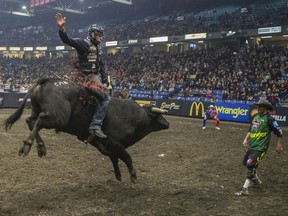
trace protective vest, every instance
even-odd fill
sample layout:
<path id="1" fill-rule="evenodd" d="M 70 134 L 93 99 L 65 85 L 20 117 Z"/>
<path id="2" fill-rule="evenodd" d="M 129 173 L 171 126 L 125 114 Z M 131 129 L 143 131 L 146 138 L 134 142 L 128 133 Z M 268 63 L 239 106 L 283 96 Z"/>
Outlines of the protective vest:
<path id="1" fill-rule="evenodd" d="M 79 67 L 80 71 L 86 74 L 94 73 L 97 74 L 100 72 L 100 67 L 99 63 L 100 61 L 100 57 L 98 45 L 94 45 L 90 40 L 86 39 L 85 38 L 85 42 L 87 42 L 89 46 L 88 52 L 81 56 L 79 56 Z"/>

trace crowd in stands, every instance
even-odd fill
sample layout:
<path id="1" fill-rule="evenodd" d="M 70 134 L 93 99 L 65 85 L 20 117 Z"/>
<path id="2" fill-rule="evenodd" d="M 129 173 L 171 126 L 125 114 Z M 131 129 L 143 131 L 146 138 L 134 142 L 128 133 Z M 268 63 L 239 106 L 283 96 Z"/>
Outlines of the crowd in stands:
<path id="1" fill-rule="evenodd" d="M 153 97 L 154 92 L 168 92 L 167 97 L 174 98 L 181 97 L 185 98 L 192 97 L 211 98 L 219 100 L 232 100 L 255 101 L 261 98 L 267 98 L 274 104 L 278 104 L 280 99 L 288 94 L 288 50 L 277 47 L 267 47 L 249 48 L 247 44 L 244 44 L 239 52 L 232 52 L 227 46 L 219 49 L 190 49 L 186 52 L 174 54 L 163 52 L 144 52 L 132 55 L 123 53 L 111 54 L 105 56 L 107 71 L 112 78 L 114 87 L 118 89 L 126 89 L 133 92 L 142 91 L 148 92 L 145 97 Z M 40 77 L 55 77 L 70 78 L 73 69 L 72 64 L 68 64 L 72 59 L 64 56 L 52 59 L 44 57 L 35 59 L 0 59 L 0 89 L 6 89 L 6 91 L 20 91 L 28 87 L 31 82 Z M 214 96 L 214 90 L 222 90 L 221 98 Z"/>
<path id="2" fill-rule="evenodd" d="M 128 89 L 134 98 L 140 96 L 145 98 L 158 97 L 157 92 L 163 93 L 160 98 L 196 99 L 194 98 L 217 100 L 255 101 L 261 98 L 267 98 L 275 105 L 280 103 L 280 99 L 288 95 L 288 50 L 277 46 L 252 48 L 245 43 L 239 51 L 231 50 L 226 46 L 219 49 L 190 49 L 182 53 L 156 52 L 147 51 L 135 54 L 119 53 L 104 56 L 108 72 L 113 78 L 114 89 Z M 115 24 L 107 22 L 106 29 L 106 40 L 119 40 L 141 38 L 163 35 L 177 35 L 195 32 L 207 32 L 220 31 L 224 29 L 246 29 L 286 24 L 288 9 L 284 1 L 277 1 L 283 4 L 251 5 L 246 8 L 231 8 L 220 13 L 218 9 L 206 11 L 196 14 L 182 14 L 176 13 L 163 17 L 150 17 L 139 21 L 134 20 Z M 72 65 L 66 63 L 74 60 L 65 55 L 60 57 L 21 58 L 0 58 L 0 91 L 11 92 L 25 92 L 33 81 L 40 77 L 58 77 L 70 79 L 75 71 Z M 57 25 L 51 23 L 19 28 L 11 26 L 0 29 L 0 46 L 49 46 L 62 44 L 57 33 Z M 86 37 L 87 33 L 82 26 L 68 25 L 67 30 L 72 37 Z"/>
<path id="3" fill-rule="evenodd" d="M 117 21 L 108 21 L 104 24 L 106 41 L 115 40 L 140 39 L 162 35 L 166 35 L 170 36 L 201 32 L 212 32 L 228 30 L 233 30 L 233 31 L 273 26 L 286 25 L 288 16 L 288 9 L 286 1 L 279 1 L 263 4 L 253 4 L 244 8 L 237 6 L 224 9 L 220 9 L 208 10 L 190 14 L 177 12 L 163 16 L 147 17 L 141 20 Z M 49 22 L 31 26 L 10 26 L 0 28 L 0 46 L 54 46 L 61 43 L 57 34 L 58 29 L 54 22 L 53 16 Z M 71 37 L 86 37 L 88 23 L 84 26 L 69 23 L 67 26 L 67 31 Z"/>

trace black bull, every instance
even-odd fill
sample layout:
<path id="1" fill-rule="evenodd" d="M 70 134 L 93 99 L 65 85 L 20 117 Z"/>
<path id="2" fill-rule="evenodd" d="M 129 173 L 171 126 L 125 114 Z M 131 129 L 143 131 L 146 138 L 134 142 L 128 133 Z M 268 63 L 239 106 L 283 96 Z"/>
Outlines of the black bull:
<path id="1" fill-rule="evenodd" d="M 109 103 L 102 128 L 109 138 L 103 139 L 95 137 L 91 138 L 88 130 L 93 114 L 95 110 L 95 106 L 86 104 L 79 100 L 80 87 L 64 80 L 52 78 L 44 78 L 37 81 L 28 92 L 19 108 L 5 121 L 5 126 L 6 130 L 11 128 L 14 123 L 21 117 L 27 100 L 30 95 L 31 99 L 31 116 L 26 119 L 28 125 L 31 132 L 27 140 L 25 140 L 23 145 L 19 151 L 19 155 L 26 156 L 30 151 L 32 145 L 36 139 L 38 155 L 41 157 L 46 155 L 46 147 L 38 132 L 43 128 L 50 129 L 54 129 L 58 132 L 62 131 L 72 135 L 76 135 L 79 140 L 84 141 L 88 140 L 88 142 L 99 150 L 103 154 L 109 157 L 112 162 L 116 179 L 121 180 L 121 173 L 118 164 L 119 159 L 125 163 L 129 170 L 131 182 L 137 183 L 136 172 L 132 164 L 132 159 L 126 149 L 140 140 L 151 132 L 169 128 L 169 124 L 162 115 L 166 111 L 155 107 L 149 106 L 142 107 L 131 100 L 112 98 Z"/>

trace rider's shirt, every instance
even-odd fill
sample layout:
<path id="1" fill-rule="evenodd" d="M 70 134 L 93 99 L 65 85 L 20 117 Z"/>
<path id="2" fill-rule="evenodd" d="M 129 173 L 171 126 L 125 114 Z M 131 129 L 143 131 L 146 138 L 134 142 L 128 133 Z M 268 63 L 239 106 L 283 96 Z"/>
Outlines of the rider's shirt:
<path id="1" fill-rule="evenodd" d="M 107 79 L 104 69 L 104 64 L 101 57 L 101 53 L 99 49 L 99 46 L 94 44 L 87 38 L 88 39 L 74 38 L 69 38 L 65 31 L 59 31 L 59 35 L 63 43 L 75 48 L 77 52 L 79 61 L 79 66 L 78 66 L 80 71 L 86 74 L 93 74 L 93 73 L 97 74 L 99 73 L 101 77 L 102 82 L 105 82 Z"/>

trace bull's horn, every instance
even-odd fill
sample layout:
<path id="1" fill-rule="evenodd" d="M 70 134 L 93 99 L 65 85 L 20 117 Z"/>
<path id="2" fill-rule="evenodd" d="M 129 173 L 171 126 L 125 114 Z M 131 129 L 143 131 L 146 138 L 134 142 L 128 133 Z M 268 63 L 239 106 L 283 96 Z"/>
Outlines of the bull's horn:
<path id="1" fill-rule="evenodd" d="M 164 114 L 168 113 L 168 111 L 167 110 L 155 107 L 152 107 L 151 110 L 153 112 Z"/>

